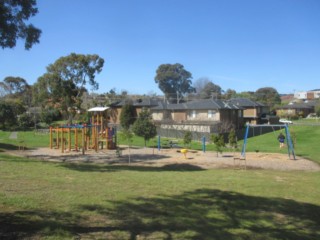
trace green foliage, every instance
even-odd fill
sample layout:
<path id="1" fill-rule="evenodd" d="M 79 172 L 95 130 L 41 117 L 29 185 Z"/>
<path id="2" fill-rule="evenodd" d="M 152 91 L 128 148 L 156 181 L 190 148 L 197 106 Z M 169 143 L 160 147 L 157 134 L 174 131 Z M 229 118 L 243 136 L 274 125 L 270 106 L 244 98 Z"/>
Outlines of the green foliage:
<path id="1" fill-rule="evenodd" d="M 191 131 L 187 131 L 184 133 L 183 142 L 185 146 L 187 145 L 191 145 L 190 144 L 192 140 L 192 132 Z"/>
<path id="2" fill-rule="evenodd" d="M 41 121 L 49 125 L 50 124 L 54 121 L 55 121 L 59 120 L 60 116 L 60 112 L 56 109 L 53 108 L 49 109 L 43 109 L 41 113 Z"/>
<path id="3" fill-rule="evenodd" d="M 19 115 L 17 121 L 17 122 L 19 126 L 19 128 L 24 129 L 26 129 L 32 126 L 34 122 L 33 121 L 32 117 L 28 114 L 26 113 L 22 113 L 24 114 Z"/>
<path id="4" fill-rule="evenodd" d="M 192 82 L 192 77 L 191 73 L 184 69 L 184 66 L 178 63 L 175 64 L 163 64 L 159 66 L 156 72 L 155 81 L 158 84 L 159 88 L 165 95 L 168 100 L 176 100 L 177 104 L 181 100 L 184 94 L 193 92 L 196 90 L 191 86 Z"/>
<path id="5" fill-rule="evenodd" d="M 201 100 L 202 99 L 209 99 L 213 97 L 214 98 L 219 99 L 221 98 L 221 94 L 222 90 L 220 86 L 215 84 L 211 82 L 208 82 L 204 87 L 200 93 Z"/>
<path id="6" fill-rule="evenodd" d="M 62 112 L 71 122 L 76 110 L 80 109 L 81 105 L 81 97 L 83 93 L 87 91 L 86 86 L 91 86 L 93 90 L 98 89 L 99 85 L 95 79 L 95 75 L 101 72 L 105 61 L 96 54 L 90 55 L 91 54 L 86 55 L 72 53 L 69 55 L 58 59 L 47 67 L 47 73 L 40 77 L 34 87 L 33 93 L 37 103 L 40 102 L 44 105 L 53 107 L 62 111 Z"/>
<path id="7" fill-rule="evenodd" d="M 39 43 L 39 39 L 41 34 L 41 30 L 37 29 L 31 24 L 27 24 L 30 17 L 34 16 L 38 13 L 38 9 L 35 7 L 36 3 L 36 0 L 2 0 L 0 8 L 0 21 L 1 25 L 0 46 L 3 48 L 12 48 L 16 46 L 17 39 L 25 39 L 25 49 L 30 49 L 34 43 Z"/>
<path id="8" fill-rule="evenodd" d="M 157 135 L 156 127 L 152 121 L 151 120 L 151 116 L 150 112 L 146 109 L 143 109 L 139 115 L 137 119 L 134 123 L 132 129 L 134 133 L 138 136 L 143 137 L 145 142 L 145 146 L 146 146 L 146 142 Z"/>
<path id="9" fill-rule="evenodd" d="M 230 131 L 228 137 L 229 145 L 231 148 L 235 148 L 239 147 L 237 145 L 237 140 L 236 133 L 234 129 L 230 129 L 232 130 Z"/>
<path id="10" fill-rule="evenodd" d="M 120 124 L 123 129 L 128 130 L 133 123 L 135 122 L 136 118 L 136 111 L 134 107 L 131 102 L 127 102 L 127 103 L 123 105 L 120 116 Z"/>
<path id="11" fill-rule="evenodd" d="M 6 129 L 6 127 L 15 125 L 16 123 L 16 115 L 15 115 L 13 106 L 5 102 L 1 101 L 0 104 L 0 119 L 1 129 Z"/>
<path id="12" fill-rule="evenodd" d="M 215 146 L 215 149 L 217 153 L 217 157 L 219 152 L 220 153 L 222 154 L 223 150 L 223 146 L 224 148 L 225 146 L 224 138 L 222 134 L 211 134 L 210 138 L 211 142 L 213 142 Z"/>
<path id="13" fill-rule="evenodd" d="M 318 102 L 318 103 L 315 107 L 315 112 L 318 117 L 320 117 L 320 102 Z"/>
<path id="14" fill-rule="evenodd" d="M 263 88 L 259 88 L 255 93 L 255 100 L 259 102 L 263 103 L 270 107 L 274 107 L 276 105 L 281 103 L 281 99 L 279 94 L 276 89 L 275 89 L 271 87 L 265 87 Z"/>

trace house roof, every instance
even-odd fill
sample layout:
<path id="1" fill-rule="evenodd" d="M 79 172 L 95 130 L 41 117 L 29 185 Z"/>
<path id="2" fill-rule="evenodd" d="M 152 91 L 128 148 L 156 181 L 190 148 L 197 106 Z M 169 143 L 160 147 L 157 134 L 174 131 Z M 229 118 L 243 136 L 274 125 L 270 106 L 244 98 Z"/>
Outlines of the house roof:
<path id="1" fill-rule="evenodd" d="M 305 103 L 294 103 L 292 104 L 286 105 L 278 107 L 277 109 L 311 109 L 314 107 Z"/>
<path id="2" fill-rule="evenodd" d="M 267 106 L 259 102 L 256 102 L 246 98 L 233 98 L 227 101 L 241 107 L 262 107 Z"/>
<path id="3" fill-rule="evenodd" d="M 142 99 L 128 99 L 117 102 L 112 103 L 110 106 L 115 107 L 121 107 L 128 103 L 128 102 L 132 103 L 133 106 L 138 107 L 154 107 L 159 105 L 160 100 L 151 98 L 146 98 Z"/>
<path id="4" fill-rule="evenodd" d="M 152 110 L 162 110 L 166 109 L 171 110 L 206 110 L 233 109 L 242 109 L 242 108 L 226 101 L 210 99 L 206 99 L 202 100 L 197 100 L 184 103 L 176 104 L 171 104 L 161 103 L 156 107 L 152 108 Z"/>

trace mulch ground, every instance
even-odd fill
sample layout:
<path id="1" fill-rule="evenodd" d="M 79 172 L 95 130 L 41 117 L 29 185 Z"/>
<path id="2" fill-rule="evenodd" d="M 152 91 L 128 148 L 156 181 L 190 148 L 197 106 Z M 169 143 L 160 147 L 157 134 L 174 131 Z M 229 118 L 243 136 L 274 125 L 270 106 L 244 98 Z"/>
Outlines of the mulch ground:
<path id="1" fill-rule="evenodd" d="M 178 166 L 192 166 L 203 169 L 224 168 L 244 168 L 246 165 L 246 169 L 269 169 L 285 171 L 299 170 L 306 171 L 320 171 L 320 165 L 309 160 L 296 156 L 295 160 L 289 158 L 288 153 L 259 153 L 246 153 L 246 159 L 234 161 L 234 157 L 240 157 L 240 153 L 224 153 L 217 156 L 217 152 L 188 151 L 186 157 L 177 149 L 163 149 L 161 150 L 149 148 L 132 148 L 122 147 L 121 156 L 118 156 L 115 150 L 110 150 L 104 149 L 97 152 L 92 150 L 88 151 L 83 156 L 81 152 L 72 151 L 63 153 L 57 149 L 43 148 L 21 151 L 12 151 L 9 153 L 30 158 L 40 159 L 44 161 L 69 162 L 80 163 L 90 163 L 122 165 L 145 166 L 153 167 Z"/>

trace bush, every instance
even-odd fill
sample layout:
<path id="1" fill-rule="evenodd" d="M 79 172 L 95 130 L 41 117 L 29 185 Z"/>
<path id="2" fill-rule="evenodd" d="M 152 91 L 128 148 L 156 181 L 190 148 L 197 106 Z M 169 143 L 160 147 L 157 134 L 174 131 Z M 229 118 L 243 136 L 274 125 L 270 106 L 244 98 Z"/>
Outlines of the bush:
<path id="1" fill-rule="evenodd" d="M 32 118 L 29 114 L 25 113 L 24 113 L 20 115 L 19 114 L 17 121 L 19 128 L 24 129 L 28 128 L 32 126 L 33 126 L 33 122 Z"/>
<path id="2" fill-rule="evenodd" d="M 190 131 L 186 131 L 184 135 L 183 140 L 184 145 L 189 145 L 191 143 L 192 139 L 192 133 Z"/>

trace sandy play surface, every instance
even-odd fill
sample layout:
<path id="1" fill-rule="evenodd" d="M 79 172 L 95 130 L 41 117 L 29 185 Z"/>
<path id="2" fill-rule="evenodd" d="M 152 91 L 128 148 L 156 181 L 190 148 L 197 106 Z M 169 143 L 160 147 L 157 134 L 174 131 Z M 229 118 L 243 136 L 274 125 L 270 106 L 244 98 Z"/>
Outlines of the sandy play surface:
<path id="1" fill-rule="evenodd" d="M 239 157 L 241 153 L 224 153 L 217 156 L 216 152 L 189 151 L 185 157 L 178 149 L 163 149 L 161 150 L 149 148 L 133 148 L 121 147 L 122 153 L 120 157 L 117 155 L 115 150 L 110 150 L 104 149 L 97 152 L 92 150 L 88 151 L 83 155 L 79 152 L 70 151 L 70 152 L 61 153 L 61 150 L 46 148 L 41 148 L 29 150 L 11 152 L 12 154 L 16 154 L 31 158 L 36 158 L 45 161 L 70 162 L 78 162 L 121 165 L 128 164 L 138 166 L 161 167 L 171 165 L 195 167 L 204 169 L 221 168 L 239 168 L 240 163 L 243 168 L 245 163 L 247 169 L 270 169 L 286 171 L 291 170 L 316 171 L 320 171 L 320 165 L 300 157 L 296 155 L 296 160 L 289 159 L 288 155 L 284 150 L 284 154 L 276 153 L 246 153 L 246 161 L 239 161 L 234 162 L 234 157 Z"/>

